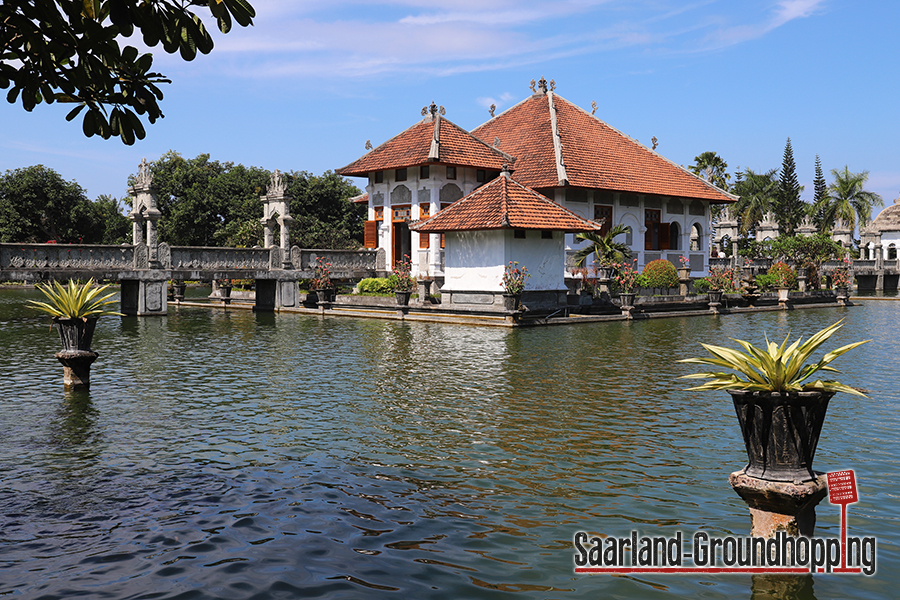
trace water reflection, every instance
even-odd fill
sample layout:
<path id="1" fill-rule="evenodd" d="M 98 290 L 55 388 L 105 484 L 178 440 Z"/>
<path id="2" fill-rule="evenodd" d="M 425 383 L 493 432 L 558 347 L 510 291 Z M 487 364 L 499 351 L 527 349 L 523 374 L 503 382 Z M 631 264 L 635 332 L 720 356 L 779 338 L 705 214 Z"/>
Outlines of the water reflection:
<path id="1" fill-rule="evenodd" d="M 817 600 L 814 590 L 813 575 L 782 575 L 768 574 L 766 575 L 753 575 L 751 586 L 751 600 Z"/>
<path id="2" fill-rule="evenodd" d="M 0 293 L 0 345 L 11 364 L 0 375 L 0 477 L 1 592 L 64 599 L 100 586 L 109 597 L 177 597 L 188 584 L 198 597 L 352 596 L 467 597 L 813 598 L 810 577 L 787 582 L 751 577 L 583 577 L 573 575 L 572 534 L 577 530 L 622 537 L 635 528 L 650 536 L 704 529 L 713 535 L 746 534 L 750 529 L 747 508 L 728 486 L 727 475 L 747 461 L 728 396 L 688 393 L 674 378 L 690 370 L 673 359 L 702 353 L 699 342 L 726 344 L 728 336 L 753 339 L 806 335 L 837 319 L 837 311 L 797 311 L 513 331 L 434 324 L 176 308 L 165 318 L 101 319 L 90 395 L 64 396 L 46 322 L 9 313 Z M 847 310 L 848 324 L 834 346 L 854 341 L 865 331 L 879 340 L 860 349 L 859 360 L 838 365 L 853 386 L 865 382 L 878 401 L 833 400 L 816 460 L 822 470 L 855 467 L 865 495 L 853 509 L 853 528 L 896 541 L 900 528 L 892 511 L 900 461 L 895 452 L 898 424 L 893 358 L 900 350 L 893 311 L 877 308 Z M 885 567 L 875 578 L 819 577 L 815 593 L 821 600 L 857 596 L 890 597 L 898 578 Z M 822 503 L 817 534 L 836 536 L 839 511 Z M 900 560 L 894 544 L 878 544 L 881 564 Z"/>

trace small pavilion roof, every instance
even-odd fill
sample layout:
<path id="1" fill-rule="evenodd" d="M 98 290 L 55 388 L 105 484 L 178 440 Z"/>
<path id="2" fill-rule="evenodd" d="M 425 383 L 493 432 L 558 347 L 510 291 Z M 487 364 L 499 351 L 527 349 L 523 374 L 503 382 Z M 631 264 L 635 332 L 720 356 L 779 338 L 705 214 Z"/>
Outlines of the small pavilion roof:
<path id="1" fill-rule="evenodd" d="M 427 219 L 411 225 L 411 229 L 423 233 L 438 233 L 450 231 L 511 229 L 526 229 L 559 230 L 572 233 L 600 230 L 600 225 L 582 218 L 555 203 L 548 198 L 512 179 L 508 170 L 504 170 L 500 176 Z"/>
<path id="2" fill-rule="evenodd" d="M 483 140 L 500 140 L 494 145 L 516 157 L 516 179 L 531 188 L 570 186 L 705 200 L 710 202 L 729 203 L 736 201 L 737 197 L 718 188 L 615 129 L 586 111 L 574 105 L 551 90 L 543 89 L 473 130 L 472 134 Z"/>
<path id="3" fill-rule="evenodd" d="M 424 119 L 369 152 L 336 172 L 344 176 L 365 176 L 371 172 L 411 167 L 436 163 L 457 166 L 464 166 L 499 171 L 503 165 L 515 161 L 513 157 L 489 145 L 445 118 L 432 106 L 432 111 L 427 111 Z"/>

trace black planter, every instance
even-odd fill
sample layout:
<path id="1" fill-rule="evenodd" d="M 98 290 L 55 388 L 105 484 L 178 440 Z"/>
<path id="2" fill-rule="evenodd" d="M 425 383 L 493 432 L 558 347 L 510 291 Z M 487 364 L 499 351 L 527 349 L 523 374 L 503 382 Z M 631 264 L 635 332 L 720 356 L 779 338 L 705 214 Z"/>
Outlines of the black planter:
<path id="1" fill-rule="evenodd" d="M 90 351 L 92 341 L 97 321 L 96 317 L 84 319 L 64 319 L 56 317 L 53 320 L 57 326 L 63 347 L 63 351 L 70 351 L 77 350 Z"/>
<path id="2" fill-rule="evenodd" d="M 395 291 L 396 302 L 400 306 L 408 306 L 409 302 L 412 292 L 410 291 Z"/>
<path id="3" fill-rule="evenodd" d="M 815 479 L 812 464 L 829 402 L 834 392 L 805 392 L 785 394 L 728 390 L 732 397 L 744 440 L 749 461 L 744 471 L 747 475 L 768 481 L 799 482 Z"/>
<path id="4" fill-rule="evenodd" d="M 724 292 L 720 290 L 712 290 L 707 292 L 708 298 L 708 303 L 721 303 Z"/>

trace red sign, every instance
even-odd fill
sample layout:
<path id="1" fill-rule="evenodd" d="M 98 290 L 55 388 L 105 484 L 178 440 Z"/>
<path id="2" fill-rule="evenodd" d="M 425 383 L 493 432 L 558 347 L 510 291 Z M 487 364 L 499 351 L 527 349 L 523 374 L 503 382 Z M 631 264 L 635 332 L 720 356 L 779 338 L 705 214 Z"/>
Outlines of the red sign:
<path id="1" fill-rule="evenodd" d="M 852 470 L 846 470 L 842 471 L 832 472 L 827 474 L 827 481 L 829 498 L 830 504 L 839 504 L 844 505 L 858 502 L 858 497 L 854 471 Z"/>

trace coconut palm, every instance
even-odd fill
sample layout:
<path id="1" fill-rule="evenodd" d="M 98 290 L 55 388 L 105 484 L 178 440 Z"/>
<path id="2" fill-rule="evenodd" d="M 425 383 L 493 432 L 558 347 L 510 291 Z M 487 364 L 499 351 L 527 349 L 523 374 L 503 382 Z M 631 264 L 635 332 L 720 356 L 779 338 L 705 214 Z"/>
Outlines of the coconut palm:
<path id="1" fill-rule="evenodd" d="M 740 223 L 740 230 L 743 235 L 756 228 L 767 212 L 773 208 L 780 188 L 780 182 L 776 176 L 777 170 L 773 169 L 763 173 L 758 173 L 748 168 L 743 172 L 743 177 L 734 186 L 733 193 L 741 197 L 732 210 Z"/>
<path id="2" fill-rule="evenodd" d="M 730 174 L 726 172 L 728 165 L 716 152 L 710 151 L 706 151 L 695 157 L 695 164 L 687 168 L 696 175 L 702 177 L 712 184 L 725 191 L 729 191 L 729 184 Z"/>
<path id="3" fill-rule="evenodd" d="M 846 165 L 843 170 L 832 169 L 833 182 L 828 188 L 826 196 L 817 203 L 815 210 L 820 230 L 827 230 L 833 228 L 837 220 L 843 220 L 850 228 L 854 228 L 858 222 L 863 223 L 871 219 L 872 209 L 877 206 L 883 208 L 883 199 L 877 193 L 866 191 L 864 187 L 868 177 L 868 170 L 852 174 Z"/>
<path id="4" fill-rule="evenodd" d="M 610 261 L 615 262 L 621 262 L 630 257 L 631 251 L 626 243 L 614 241 L 616 237 L 627 234 L 630 229 L 626 226 L 620 223 L 604 234 L 597 232 L 579 233 L 575 236 L 577 240 L 590 242 L 590 244 L 578 250 L 574 256 L 576 266 L 581 267 L 589 256 L 593 254 L 596 262 Z"/>

